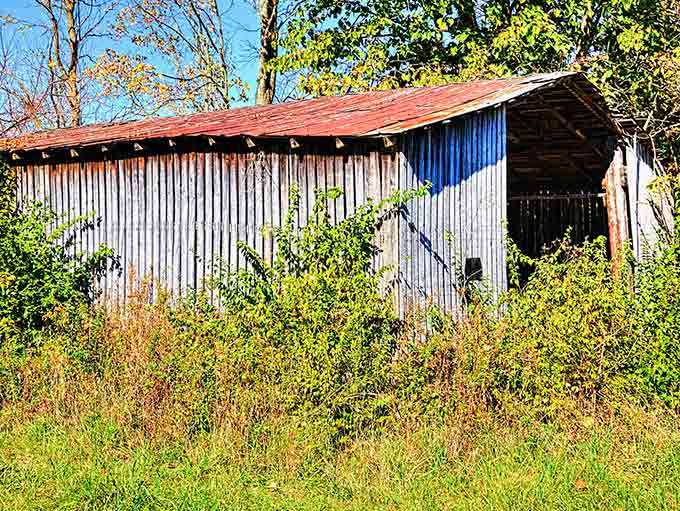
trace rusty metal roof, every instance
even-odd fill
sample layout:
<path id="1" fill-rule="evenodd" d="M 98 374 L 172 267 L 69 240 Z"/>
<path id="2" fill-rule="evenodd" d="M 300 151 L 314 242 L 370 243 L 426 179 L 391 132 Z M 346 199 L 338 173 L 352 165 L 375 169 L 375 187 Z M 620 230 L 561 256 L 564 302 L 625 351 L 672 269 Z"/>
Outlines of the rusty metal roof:
<path id="1" fill-rule="evenodd" d="M 246 107 L 222 111 L 174 117 L 154 118 L 124 123 L 91 125 L 33 133 L 12 139 L 0 140 L 0 151 L 19 150 L 41 150 L 83 147 L 157 139 L 193 136 L 228 137 L 246 136 L 257 137 L 364 137 L 396 134 L 479 110 L 511 100 L 541 88 L 553 85 L 567 79 L 588 82 L 581 74 L 555 73 L 504 79 L 459 83 L 433 87 L 408 88 L 287 102 L 268 106 Z"/>

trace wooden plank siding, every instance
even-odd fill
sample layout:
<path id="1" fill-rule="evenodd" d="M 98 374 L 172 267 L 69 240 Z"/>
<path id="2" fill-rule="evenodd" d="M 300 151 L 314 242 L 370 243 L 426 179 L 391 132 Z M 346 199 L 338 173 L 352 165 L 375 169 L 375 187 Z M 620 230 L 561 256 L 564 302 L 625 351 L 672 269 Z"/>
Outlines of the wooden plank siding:
<path id="1" fill-rule="evenodd" d="M 101 284 L 104 300 L 121 301 L 146 277 L 179 297 L 204 284 L 204 279 L 225 266 L 238 270 L 247 263 L 237 249 L 237 240 L 245 241 L 271 262 L 277 249 L 267 231 L 282 224 L 288 210 L 288 195 L 295 182 L 301 189 L 299 224 L 304 225 L 312 211 L 315 191 L 338 186 L 346 192 L 329 206 L 332 220 L 340 221 L 369 199 L 380 200 L 398 189 L 410 189 L 432 182 L 430 193 L 403 208 L 399 215 L 387 220 L 377 238 L 381 249 L 375 265 L 389 267 L 384 288 L 394 289 L 399 309 L 403 311 L 413 304 L 432 301 L 449 311 L 460 307 L 455 268 L 470 258 L 480 258 L 484 280 L 497 292 L 507 288 L 503 237 L 507 195 L 505 107 L 501 105 L 438 125 L 398 135 L 396 148 L 386 148 L 380 139 L 348 140 L 344 148 L 336 149 L 334 139 L 300 139 L 301 148 L 291 149 L 287 142 L 264 141 L 251 151 L 234 143 L 198 146 L 178 144 L 173 149 L 148 146 L 143 154 L 103 154 L 101 158 L 66 164 L 41 162 L 19 166 L 19 194 L 25 199 L 46 200 L 59 214 L 72 215 L 94 212 L 101 222 L 97 232 L 80 241 L 84 250 L 92 251 L 103 242 L 119 255 L 125 268 L 121 277 L 111 276 Z"/>

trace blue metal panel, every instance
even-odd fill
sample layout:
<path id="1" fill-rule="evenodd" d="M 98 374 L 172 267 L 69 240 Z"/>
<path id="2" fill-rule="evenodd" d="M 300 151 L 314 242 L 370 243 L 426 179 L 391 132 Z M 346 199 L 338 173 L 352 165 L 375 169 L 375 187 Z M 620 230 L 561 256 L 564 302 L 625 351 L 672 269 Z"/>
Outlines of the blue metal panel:
<path id="1" fill-rule="evenodd" d="M 462 305 L 466 263 L 473 268 L 475 260 L 481 262 L 482 285 L 495 296 L 507 288 L 506 251 L 504 236 L 507 213 L 506 123 L 504 106 L 487 110 L 456 120 L 450 124 L 436 126 L 404 135 L 402 141 L 402 157 L 406 160 L 402 166 L 400 187 L 412 188 L 431 182 L 430 194 L 407 206 L 401 218 L 399 245 L 399 270 L 402 294 L 406 303 L 435 303 L 450 311 L 458 311 Z"/>

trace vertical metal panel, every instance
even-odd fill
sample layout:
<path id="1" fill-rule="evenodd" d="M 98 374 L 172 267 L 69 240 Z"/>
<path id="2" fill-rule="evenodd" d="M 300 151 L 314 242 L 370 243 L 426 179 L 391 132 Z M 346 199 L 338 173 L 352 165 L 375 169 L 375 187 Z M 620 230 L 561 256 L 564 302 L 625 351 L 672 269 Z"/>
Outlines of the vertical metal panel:
<path id="1" fill-rule="evenodd" d="M 229 209 L 230 213 L 229 220 L 228 244 L 229 256 L 227 263 L 229 268 L 236 268 L 238 259 L 236 243 L 239 214 L 238 207 L 238 188 L 239 174 L 237 166 L 237 160 L 235 155 L 231 154 L 228 157 L 227 175 L 229 180 Z"/>
<path id="2" fill-rule="evenodd" d="M 414 265 L 413 272 L 414 286 L 416 291 L 415 300 L 420 301 L 427 297 L 427 291 L 424 286 L 424 262 L 422 256 L 422 231 L 424 224 L 424 203 L 428 198 L 417 199 L 413 205 L 414 213 L 414 223 L 416 231 L 414 232 L 416 239 L 413 247 L 414 251 Z M 423 175 L 425 164 L 425 156 L 423 150 L 424 139 L 422 135 L 414 137 L 413 158 L 414 187 L 425 184 L 425 180 Z"/>
<path id="3" fill-rule="evenodd" d="M 308 208 L 307 192 L 308 184 L 308 178 L 306 170 L 306 161 L 304 155 L 295 153 L 293 156 L 294 167 L 292 171 L 293 175 L 293 183 L 298 186 L 300 194 L 300 203 L 298 217 L 298 225 L 306 225 L 310 212 Z"/>
<path id="4" fill-rule="evenodd" d="M 446 271 L 448 266 L 447 253 L 445 241 L 445 235 L 448 226 L 444 222 L 444 212 L 446 208 L 446 202 L 448 195 L 446 186 L 444 182 L 444 177 L 447 173 L 445 162 L 444 151 L 445 133 L 437 129 L 435 142 L 433 146 L 433 157 L 436 163 L 437 172 L 436 172 L 433 186 L 437 189 L 441 190 L 437 196 L 434 219 L 435 226 L 434 231 L 435 249 L 441 259 L 441 263 L 436 265 L 436 274 L 435 281 L 440 288 L 439 302 L 445 309 L 451 305 L 448 300 L 448 287 L 446 284 Z"/>
<path id="5" fill-rule="evenodd" d="M 397 307 L 402 317 L 409 306 L 410 302 L 410 292 L 409 283 L 411 282 L 409 268 L 410 255 L 403 252 L 409 244 L 408 243 L 410 219 L 408 210 L 400 207 L 397 217 L 395 219 L 397 233 L 395 241 L 396 245 L 394 248 L 394 257 L 396 261 L 396 287 L 395 292 L 397 299 Z M 410 139 L 403 136 L 399 136 L 398 143 L 401 150 L 397 152 L 396 157 L 397 163 L 395 188 L 400 189 L 408 189 L 408 160 L 406 156 L 407 149 L 407 145 Z"/>
<path id="6" fill-rule="evenodd" d="M 507 210 L 508 193 L 507 144 L 507 118 L 505 104 L 497 108 L 496 137 L 496 156 L 497 166 L 496 171 L 499 178 L 498 183 L 498 192 L 496 196 L 496 216 L 500 222 L 501 226 L 507 226 L 508 219 Z M 506 290 L 508 286 L 507 265 L 507 253 L 505 241 L 505 232 L 502 230 L 498 230 L 494 239 L 497 249 L 495 252 L 497 258 L 494 264 L 496 270 L 495 291 L 499 293 Z"/>
<path id="7" fill-rule="evenodd" d="M 270 229 L 275 227 L 281 225 L 281 204 L 282 198 L 281 193 L 282 184 L 280 174 L 281 170 L 279 164 L 280 161 L 278 153 L 271 153 L 271 163 L 269 185 L 269 191 L 271 198 L 271 202 L 269 224 Z M 276 249 L 274 237 L 270 231 L 269 241 L 270 258 L 269 256 L 270 265 L 274 260 L 274 256 Z"/>
<path id="8" fill-rule="evenodd" d="M 213 190 L 214 173 L 212 153 L 205 154 L 204 179 L 204 197 L 203 206 L 199 201 L 198 208 L 204 210 L 204 245 L 202 250 L 203 266 L 203 286 L 207 278 L 209 279 L 213 271 L 213 257 L 215 253 L 214 238 L 214 209 L 219 206 L 219 196 L 216 197 Z"/>
<path id="9" fill-rule="evenodd" d="M 139 255 L 137 259 L 137 270 L 140 280 L 149 276 L 149 269 L 147 265 L 149 253 L 149 245 L 146 234 L 147 218 L 146 198 L 147 184 L 146 182 L 147 176 L 146 158 L 137 158 L 134 163 L 137 192 L 137 216 L 138 214 L 137 242 L 139 246 L 134 249 Z"/>
<path id="10" fill-rule="evenodd" d="M 158 267 L 156 273 L 160 285 L 167 291 L 171 281 L 169 273 L 169 269 L 171 265 L 172 252 L 172 248 L 170 240 L 171 226 L 169 204 L 171 199 L 168 187 L 166 172 L 166 155 L 161 155 L 156 158 L 155 167 L 157 171 L 157 181 L 156 185 L 157 189 L 154 193 L 154 199 L 158 204 L 157 222 L 158 234 L 157 252 L 158 256 L 156 263 Z"/>
<path id="11" fill-rule="evenodd" d="M 80 184 L 81 192 L 80 196 L 81 210 L 83 215 L 91 215 L 94 209 L 93 196 L 95 193 L 95 188 L 93 185 L 93 169 L 91 165 L 87 165 L 83 163 L 74 164 L 72 168 L 75 173 L 80 175 Z M 87 230 L 83 233 L 81 248 L 88 253 L 92 253 L 94 243 L 93 238 L 94 232 Z"/>
<path id="12" fill-rule="evenodd" d="M 265 223 L 267 204 L 271 205 L 271 195 L 267 196 L 267 200 L 265 200 L 264 190 L 268 168 L 268 161 L 264 152 L 260 152 L 252 156 L 253 158 L 250 173 L 253 177 L 253 181 L 252 185 L 254 193 L 253 209 L 255 214 L 254 217 L 254 227 L 255 233 L 253 246 L 260 254 L 264 256 L 264 238 L 263 231 Z"/>
<path id="13" fill-rule="evenodd" d="M 420 303 L 431 301 L 450 311 L 459 308 L 460 285 L 455 275 L 464 271 L 466 260 L 477 257 L 481 261 L 484 283 L 495 294 L 506 289 L 505 247 L 502 228 L 506 218 L 506 205 L 505 112 L 502 108 L 483 111 L 455 121 L 450 124 L 406 134 L 401 155 L 408 161 L 406 174 L 413 177 L 413 182 L 407 182 L 407 187 L 413 188 L 429 181 L 432 185 L 429 195 L 409 205 L 401 221 L 399 244 L 402 292 L 416 291 L 415 299 Z M 408 219 L 413 222 L 414 236 L 409 236 Z M 409 256 L 415 258 L 415 264 L 409 267 L 407 260 Z M 444 238 L 447 230 L 451 232 L 449 242 Z"/>
<path id="14" fill-rule="evenodd" d="M 195 163 L 195 183 L 196 189 L 194 201 L 194 209 L 195 213 L 194 224 L 195 240 L 194 244 L 195 248 L 195 277 L 193 286 L 197 289 L 202 288 L 205 271 L 205 261 L 204 257 L 207 231 L 206 228 L 206 211 L 209 207 L 206 203 L 205 191 L 206 187 L 205 180 L 206 175 L 205 160 L 205 153 L 197 153 Z"/>
<path id="15" fill-rule="evenodd" d="M 170 294 L 178 294 L 179 268 L 179 248 L 177 242 L 177 236 L 179 216 L 178 196 L 179 192 L 179 175 L 174 169 L 174 161 L 175 155 L 171 153 L 159 156 L 160 192 L 164 197 L 165 206 L 161 213 L 164 217 L 164 221 L 166 225 L 165 242 L 165 262 L 161 268 L 161 281 Z"/>
<path id="16" fill-rule="evenodd" d="M 302 194 L 306 199 L 307 214 L 305 216 L 306 221 L 303 223 L 308 223 L 308 221 L 313 214 L 315 199 L 315 192 L 317 184 L 316 181 L 316 164 L 314 156 L 310 151 L 305 151 L 304 159 L 305 165 L 305 178 L 301 187 Z"/>
<path id="17" fill-rule="evenodd" d="M 658 229 L 663 228 L 669 229 L 672 225 L 672 217 L 670 203 L 665 196 L 655 195 L 650 191 L 649 186 L 656 176 L 654 157 L 651 150 L 634 138 L 626 143 L 626 170 L 628 185 L 630 222 L 633 248 L 636 257 L 639 261 L 648 256 L 658 242 Z"/>
<path id="18" fill-rule="evenodd" d="M 104 244 L 112 249 L 114 242 L 113 237 L 115 233 L 114 223 L 118 218 L 115 212 L 112 201 L 113 191 L 114 166 L 109 160 L 102 162 L 102 187 L 101 191 L 102 199 L 102 207 L 98 212 L 102 218 L 101 228 L 103 232 Z M 112 287 L 114 276 L 106 275 L 102 285 L 103 296 L 104 300 L 116 300 L 112 295 Z"/>
<path id="19" fill-rule="evenodd" d="M 125 287 L 122 292 L 125 297 L 133 284 L 131 274 L 134 269 L 134 257 L 131 249 L 134 237 L 133 227 L 134 215 L 132 208 L 132 195 L 131 166 L 129 159 L 121 161 L 122 165 L 119 175 L 121 185 L 121 195 L 119 200 L 122 202 L 121 208 L 123 212 L 120 220 L 124 227 L 120 247 L 121 258 L 124 265 L 123 279 L 123 283 Z"/>
<path id="20" fill-rule="evenodd" d="M 83 192 L 81 188 L 81 175 L 73 163 L 67 163 L 62 165 L 63 176 L 62 185 L 64 192 L 64 207 L 68 214 L 69 221 L 74 221 L 78 217 L 82 215 L 80 196 Z M 76 234 L 75 238 L 74 251 L 78 248 L 81 241 L 80 236 Z"/>
<path id="21" fill-rule="evenodd" d="M 28 198 L 32 200 L 35 198 L 35 194 L 33 184 L 33 172 L 22 172 L 23 180 L 22 178 L 23 186 L 23 194 Z"/>
<path id="22" fill-rule="evenodd" d="M 155 155 L 151 155 L 147 160 L 146 201 L 147 235 L 150 241 L 149 254 L 149 270 L 152 281 L 153 288 L 154 290 L 160 281 L 160 276 L 161 256 L 160 247 L 162 239 L 163 229 L 161 221 L 161 216 L 164 206 L 159 196 L 159 157 Z"/>
<path id="23" fill-rule="evenodd" d="M 180 295 L 183 295 L 188 288 L 192 286 L 192 262 L 194 255 L 194 248 L 191 242 L 190 232 L 192 228 L 193 216 L 191 213 L 192 205 L 191 197 L 193 193 L 189 176 L 191 172 L 190 167 L 191 154 L 185 154 L 177 157 L 180 169 L 180 202 L 179 207 L 181 216 L 179 223 L 179 238 L 180 270 L 179 289 Z"/>
<path id="24" fill-rule="evenodd" d="M 143 168 L 140 172 L 138 158 L 131 158 L 128 162 L 129 166 L 129 170 L 131 210 L 131 229 L 132 233 L 129 250 L 131 257 L 130 259 L 134 274 L 135 279 L 130 283 L 137 288 L 144 273 L 142 258 L 145 252 L 142 235 L 143 223 L 143 203 L 142 198 L 143 187 L 140 183 L 141 175 Z"/>
<path id="25" fill-rule="evenodd" d="M 105 224 L 103 220 L 103 216 L 105 212 L 104 166 L 104 161 L 99 161 L 94 163 L 93 162 L 94 176 L 93 185 L 96 189 L 96 195 L 92 209 L 95 217 L 96 233 L 93 249 L 96 249 L 100 246 L 106 243 L 105 239 L 106 231 Z"/>
<path id="26" fill-rule="evenodd" d="M 210 172 L 206 171 L 206 197 L 209 197 L 210 209 L 206 214 L 206 218 L 208 223 L 209 240 L 206 246 L 205 256 L 206 258 L 206 273 L 205 278 L 210 280 L 219 267 L 220 251 L 220 237 L 218 227 L 221 221 L 220 214 L 221 206 L 221 186 L 220 179 L 221 175 L 219 155 L 212 153 L 206 154 L 206 170 L 209 166 Z M 210 292 L 211 302 L 214 299 L 212 289 Z"/>
<path id="27" fill-rule="evenodd" d="M 234 200 L 238 212 L 236 230 L 234 242 L 234 247 L 236 255 L 236 264 L 234 268 L 239 269 L 245 267 L 245 261 L 241 253 L 236 244 L 238 240 L 242 240 L 248 243 L 247 219 L 248 205 L 248 199 L 246 189 L 248 184 L 247 175 L 247 168 L 245 164 L 245 159 L 243 155 L 237 155 L 236 162 L 237 160 L 237 194 Z"/>

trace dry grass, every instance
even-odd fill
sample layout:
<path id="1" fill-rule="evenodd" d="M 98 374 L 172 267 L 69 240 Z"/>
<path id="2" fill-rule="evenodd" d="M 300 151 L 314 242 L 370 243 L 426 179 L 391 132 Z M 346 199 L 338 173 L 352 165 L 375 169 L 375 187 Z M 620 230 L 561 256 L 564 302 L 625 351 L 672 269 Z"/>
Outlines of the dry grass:
<path id="1" fill-rule="evenodd" d="M 427 380 L 415 394 L 392 395 L 390 421 L 338 447 L 315 417 L 285 413 L 286 389 L 270 381 L 254 382 L 233 357 L 228 344 L 214 342 L 211 315 L 202 316 L 171 307 L 165 297 L 150 305 L 143 288 L 123 307 L 89 315 L 77 331 L 77 339 L 55 338 L 20 366 L 21 398 L 5 403 L 0 414 L 0 509 L 513 509 L 677 509 L 680 492 L 680 433 L 676 415 L 664 408 L 640 407 L 621 401 L 575 402 L 547 423 L 518 404 L 498 402 L 490 389 L 488 362 L 494 351 L 492 326 L 473 314 L 460 324 L 445 326 L 425 363 Z M 419 368 L 424 331 L 405 333 L 395 357 L 395 382 L 421 375 L 410 371 Z"/>

